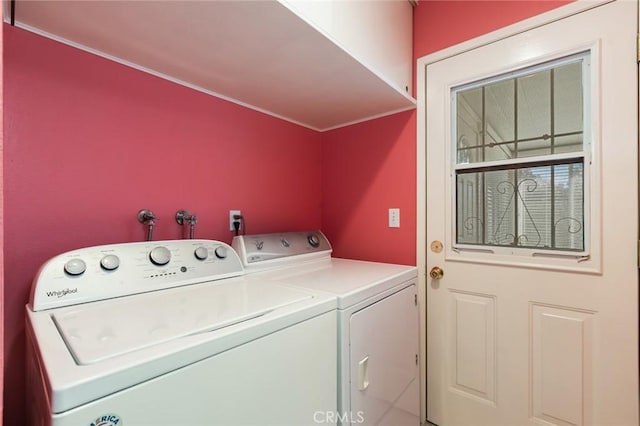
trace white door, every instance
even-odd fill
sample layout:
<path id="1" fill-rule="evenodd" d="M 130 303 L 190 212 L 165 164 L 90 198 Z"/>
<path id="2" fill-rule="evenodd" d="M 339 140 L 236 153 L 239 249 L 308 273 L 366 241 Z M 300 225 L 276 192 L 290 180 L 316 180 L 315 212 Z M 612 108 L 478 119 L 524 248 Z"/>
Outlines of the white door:
<path id="1" fill-rule="evenodd" d="M 638 425 L 638 295 L 637 244 L 638 236 L 637 67 L 636 62 L 637 2 L 620 0 L 547 24 L 428 65 L 426 69 L 426 150 L 427 273 L 436 266 L 445 273 L 440 279 L 427 277 L 427 419 L 439 425 Z"/>

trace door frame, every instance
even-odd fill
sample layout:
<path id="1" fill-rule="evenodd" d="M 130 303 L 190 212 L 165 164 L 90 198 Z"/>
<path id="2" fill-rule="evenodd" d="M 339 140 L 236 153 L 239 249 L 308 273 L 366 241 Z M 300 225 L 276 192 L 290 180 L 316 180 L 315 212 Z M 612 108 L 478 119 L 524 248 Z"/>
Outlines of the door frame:
<path id="1" fill-rule="evenodd" d="M 541 14 L 499 29 L 417 59 L 416 77 L 417 89 L 417 126 L 416 143 L 417 179 L 416 186 L 417 190 L 416 197 L 416 262 L 418 269 L 418 289 L 420 304 L 420 378 L 420 399 L 421 423 L 426 423 L 427 418 L 426 371 L 426 360 L 427 356 L 426 345 L 426 288 L 427 282 L 426 259 L 427 254 L 426 227 L 427 212 L 426 203 L 426 169 L 427 165 L 426 150 L 426 70 L 427 66 L 451 57 L 547 24 L 585 11 L 615 1 L 613 0 L 576 0 L 576 1 Z"/>

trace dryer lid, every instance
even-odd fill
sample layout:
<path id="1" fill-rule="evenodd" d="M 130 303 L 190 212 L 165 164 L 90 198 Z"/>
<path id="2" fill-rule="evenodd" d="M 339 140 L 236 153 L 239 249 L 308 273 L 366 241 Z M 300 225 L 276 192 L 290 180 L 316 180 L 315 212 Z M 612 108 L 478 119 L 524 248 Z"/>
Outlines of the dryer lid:
<path id="1" fill-rule="evenodd" d="M 233 279 L 224 283 L 215 282 L 87 304 L 52 313 L 52 318 L 76 362 L 82 365 L 91 364 L 185 336 L 218 330 L 262 316 L 275 309 L 314 297 L 307 292 L 268 283 L 253 283 Z"/>

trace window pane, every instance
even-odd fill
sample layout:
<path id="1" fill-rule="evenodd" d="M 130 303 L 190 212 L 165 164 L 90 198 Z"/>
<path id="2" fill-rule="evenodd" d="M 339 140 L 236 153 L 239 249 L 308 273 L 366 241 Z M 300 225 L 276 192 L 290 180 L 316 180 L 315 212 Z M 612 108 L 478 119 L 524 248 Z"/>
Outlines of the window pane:
<path id="1" fill-rule="evenodd" d="M 555 196 L 555 213 L 554 222 L 555 244 L 557 248 L 571 250 L 584 250 L 584 230 L 583 219 L 584 215 L 582 199 L 583 197 L 583 168 L 582 164 L 569 164 L 569 165 L 554 166 L 555 182 L 556 189 Z"/>
<path id="2" fill-rule="evenodd" d="M 457 244 L 470 244 L 584 251 L 583 176 L 583 165 L 581 161 L 569 164 L 551 165 L 468 172 L 457 171 Z"/>
<path id="3" fill-rule="evenodd" d="M 485 116 L 485 144 L 497 143 L 515 140 L 515 90 L 514 81 L 510 79 L 485 86 L 485 96 L 484 100 Z"/>
<path id="4" fill-rule="evenodd" d="M 485 161 L 492 161 L 510 159 L 515 157 L 515 143 L 502 143 L 500 144 L 492 144 L 485 148 Z"/>
<path id="5" fill-rule="evenodd" d="M 539 156 L 552 154 L 551 147 L 549 141 L 549 137 L 545 138 L 536 138 L 524 141 L 518 143 L 518 157 L 522 158 L 529 157 Z"/>
<path id="6" fill-rule="evenodd" d="M 570 134 L 566 136 L 555 137 L 554 152 L 555 154 L 572 152 L 581 151 L 583 143 L 581 132 L 580 134 Z"/>
<path id="7" fill-rule="evenodd" d="M 482 104 L 483 106 L 482 96 L 483 88 L 477 88 L 458 93 L 456 101 L 457 107 L 457 144 L 458 148 L 463 150 L 467 148 L 482 145 L 481 133 L 482 127 Z M 482 161 L 481 158 L 476 161 Z"/>
<path id="8" fill-rule="evenodd" d="M 483 161 L 482 158 L 483 148 L 467 148 L 465 149 L 459 149 L 458 152 L 457 162 L 460 164 L 464 164 Z"/>
<path id="9" fill-rule="evenodd" d="M 503 171 L 485 172 L 486 186 L 485 205 L 487 244 L 494 245 L 511 245 L 514 240 L 514 236 L 516 232 L 515 221 L 515 206 L 513 202 L 513 187 L 512 183 L 515 179 L 515 170 L 501 170 Z"/>
<path id="10" fill-rule="evenodd" d="M 483 200 L 484 186 L 482 173 L 468 173 L 470 174 L 459 175 L 457 181 L 457 193 L 458 209 L 457 226 L 457 241 L 466 244 L 484 244 L 484 219 Z"/>
<path id="11" fill-rule="evenodd" d="M 583 122 L 588 101 L 588 86 L 583 82 L 589 69 L 589 53 L 583 53 L 452 89 L 452 112 L 455 149 L 456 209 L 456 244 L 481 245 L 583 252 L 585 248 L 584 163 L 589 141 L 585 139 L 584 130 L 588 124 Z M 575 153 L 571 158 L 566 153 Z"/>
<path id="12" fill-rule="evenodd" d="M 551 126 L 551 101 L 550 70 L 543 71 L 522 77 L 517 79 L 518 91 L 517 110 L 518 114 L 517 127 L 519 140 L 526 139 L 537 138 L 542 139 L 544 135 L 548 136 L 552 133 Z"/>
<path id="13" fill-rule="evenodd" d="M 555 67 L 539 70 L 524 70 L 517 76 L 496 81 L 492 79 L 483 85 L 469 88 L 452 89 L 456 100 L 455 125 L 457 154 L 456 161 L 461 164 L 550 155 L 558 153 L 579 152 L 583 150 L 583 117 L 584 103 L 582 73 L 585 57 L 566 62 L 559 61 Z"/>
<path id="14" fill-rule="evenodd" d="M 578 62 L 561 66 L 555 69 L 554 74 L 554 89 L 555 93 L 554 102 L 554 130 L 556 134 L 574 133 L 577 132 L 581 134 L 583 130 L 583 109 L 582 64 Z M 581 146 L 574 151 L 582 150 Z"/>

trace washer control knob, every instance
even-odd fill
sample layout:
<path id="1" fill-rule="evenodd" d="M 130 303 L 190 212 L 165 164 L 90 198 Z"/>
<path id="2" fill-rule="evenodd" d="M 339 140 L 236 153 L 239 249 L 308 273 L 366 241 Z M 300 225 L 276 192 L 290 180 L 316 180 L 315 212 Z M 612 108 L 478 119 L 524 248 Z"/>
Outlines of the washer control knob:
<path id="1" fill-rule="evenodd" d="M 77 258 L 73 258 L 66 262 L 64 266 L 64 271 L 68 274 L 73 276 L 77 276 L 83 274 L 86 270 L 86 263 L 81 259 Z"/>
<path id="2" fill-rule="evenodd" d="M 119 267 L 120 263 L 120 260 L 118 256 L 111 254 L 104 256 L 100 261 L 100 265 L 104 270 L 111 271 L 115 270 Z"/>
<path id="3" fill-rule="evenodd" d="M 315 234 L 309 234 L 307 238 L 310 245 L 315 248 L 319 247 L 320 243 L 320 241 L 317 235 Z"/>
<path id="4" fill-rule="evenodd" d="M 149 254 L 149 258 L 153 264 L 161 266 L 168 264 L 171 258 L 171 254 L 170 250 L 163 246 L 158 246 L 151 250 Z"/>
<path id="5" fill-rule="evenodd" d="M 201 260 L 206 260 L 208 257 L 208 250 L 205 246 L 201 246 L 197 248 L 196 248 L 194 252 L 194 255 L 196 259 Z"/>
<path id="6" fill-rule="evenodd" d="M 227 247 L 223 246 L 218 246 L 215 250 L 215 254 L 217 258 L 221 259 L 225 259 L 227 256 Z"/>

